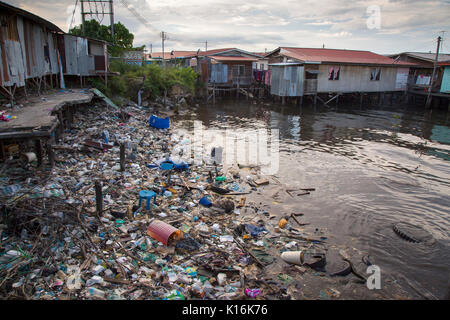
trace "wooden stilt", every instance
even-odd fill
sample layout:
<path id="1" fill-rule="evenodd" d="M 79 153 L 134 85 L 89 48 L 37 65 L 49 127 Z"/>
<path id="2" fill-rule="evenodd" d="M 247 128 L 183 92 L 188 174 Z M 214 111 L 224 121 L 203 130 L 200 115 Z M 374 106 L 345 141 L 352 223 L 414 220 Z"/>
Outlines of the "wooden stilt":
<path id="1" fill-rule="evenodd" d="M 61 108 L 60 110 L 57 111 L 57 114 L 59 122 L 59 131 L 61 136 L 63 135 L 64 131 L 64 120 Z"/>
<path id="2" fill-rule="evenodd" d="M 122 143 L 120 145 L 120 169 L 122 172 L 125 171 L 125 145 L 126 144 Z"/>
<path id="3" fill-rule="evenodd" d="M 35 151 L 37 156 L 38 166 L 39 167 L 41 166 L 43 161 L 42 143 L 40 139 L 36 139 L 35 142 Z"/>
<path id="4" fill-rule="evenodd" d="M 47 153 L 49 161 L 49 163 L 51 167 L 54 167 L 54 159 L 55 161 L 54 152 L 52 147 L 52 143 L 51 139 L 48 139 L 47 142 Z"/>
<path id="5" fill-rule="evenodd" d="M 72 129 L 73 119 L 73 110 L 71 106 L 68 106 L 67 109 L 67 125 L 68 129 Z"/>
<path id="6" fill-rule="evenodd" d="M 240 84 L 239 77 L 238 80 L 237 85 L 236 98 L 238 99 L 239 98 Z"/>
<path id="7" fill-rule="evenodd" d="M 102 188 L 101 183 L 98 179 L 96 182 L 95 180 L 95 185 L 96 203 L 96 208 L 98 216 L 102 216 L 103 210 L 103 205 Z"/>

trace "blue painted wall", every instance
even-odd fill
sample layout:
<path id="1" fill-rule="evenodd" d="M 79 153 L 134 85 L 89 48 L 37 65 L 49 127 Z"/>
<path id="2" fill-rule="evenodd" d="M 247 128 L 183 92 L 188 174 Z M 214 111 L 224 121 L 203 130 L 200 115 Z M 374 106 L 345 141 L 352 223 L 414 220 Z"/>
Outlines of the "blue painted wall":
<path id="1" fill-rule="evenodd" d="M 444 93 L 450 93 L 450 66 L 446 66 L 444 72 L 442 80 L 441 87 L 440 91 Z"/>

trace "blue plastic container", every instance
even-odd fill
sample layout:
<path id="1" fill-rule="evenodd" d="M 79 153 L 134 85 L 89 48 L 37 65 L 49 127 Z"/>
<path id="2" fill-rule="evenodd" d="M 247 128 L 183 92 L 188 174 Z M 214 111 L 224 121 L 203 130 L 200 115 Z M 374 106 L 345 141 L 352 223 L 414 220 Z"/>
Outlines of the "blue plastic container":
<path id="1" fill-rule="evenodd" d="M 170 127 L 170 122 L 169 117 L 164 118 L 160 118 L 156 116 L 152 115 L 149 119 L 149 125 L 152 127 L 160 129 L 166 129 Z"/>
<path id="2" fill-rule="evenodd" d="M 168 160 L 165 161 L 160 163 L 160 168 L 164 170 L 170 170 L 174 168 L 175 166 L 175 165 L 172 161 Z"/>
<path id="3" fill-rule="evenodd" d="M 212 205 L 211 201 L 205 196 L 206 197 L 201 198 L 199 202 L 201 204 L 206 207 L 211 207 Z"/>

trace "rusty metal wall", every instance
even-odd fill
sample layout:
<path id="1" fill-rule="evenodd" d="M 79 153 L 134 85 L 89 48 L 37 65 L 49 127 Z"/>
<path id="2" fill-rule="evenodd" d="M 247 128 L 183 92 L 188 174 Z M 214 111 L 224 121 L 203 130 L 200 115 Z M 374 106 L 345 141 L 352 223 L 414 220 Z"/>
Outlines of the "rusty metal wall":
<path id="1" fill-rule="evenodd" d="M 211 64 L 211 75 L 209 81 L 211 83 L 227 83 L 228 81 L 228 65 L 226 64 Z"/>
<path id="2" fill-rule="evenodd" d="M 25 79 L 40 77 L 46 75 L 58 73 L 58 66 L 57 57 L 55 49 L 55 35 L 45 30 L 42 26 L 20 16 L 12 17 L 4 14 L 0 14 L 0 18 L 2 22 L 0 34 L 0 43 L 1 47 L 0 54 L 0 66 L 1 82 L 2 86 L 9 87 L 15 85 L 21 87 L 25 85 Z"/>
<path id="3" fill-rule="evenodd" d="M 304 66 L 270 66 L 271 74 L 271 85 L 270 92 L 272 95 L 285 96 L 303 96 L 304 76 Z"/>
<path id="4" fill-rule="evenodd" d="M 83 76 L 96 75 L 95 68 L 95 57 L 93 54 L 89 54 L 88 49 L 88 44 L 90 40 L 88 39 L 70 35 L 64 35 L 65 57 L 66 68 L 65 75 L 79 75 Z"/>

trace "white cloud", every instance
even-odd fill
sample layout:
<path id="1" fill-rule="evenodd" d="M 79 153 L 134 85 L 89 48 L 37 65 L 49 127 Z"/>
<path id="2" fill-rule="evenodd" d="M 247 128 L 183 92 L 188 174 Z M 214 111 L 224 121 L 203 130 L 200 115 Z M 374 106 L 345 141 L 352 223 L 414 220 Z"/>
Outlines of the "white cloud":
<path id="1" fill-rule="evenodd" d="M 160 44 L 159 31 L 163 30 L 169 33 L 170 38 L 166 44 L 168 50 L 177 49 L 195 50 L 205 45 L 201 43 L 208 39 L 208 47 L 238 47 L 251 51 L 271 50 L 282 45 L 309 47 L 320 47 L 325 43 L 327 47 L 370 50 L 385 53 L 413 50 L 434 50 L 433 39 L 439 30 L 450 30 L 448 15 L 450 5 L 448 0 L 430 0 L 426 1 L 406 0 L 358 0 L 352 1 L 332 0 L 280 0 L 275 2 L 267 0 L 184 0 L 115 0 L 115 20 L 124 23 L 135 35 L 135 45 L 153 44 L 153 50 L 159 50 Z M 49 0 L 45 2 L 39 2 L 32 0 L 7 1 L 44 17 L 66 30 L 68 17 L 71 13 L 70 7 L 74 4 L 74 0 Z M 368 29 L 366 23 L 368 16 L 366 10 L 371 4 L 380 6 L 381 20 L 380 29 Z M 136 10 L 140 18 L 135 17 L 122 3 L 126 3 Z M 142 17 L 147 22 L 147 26 L 141 23 Z"/>

